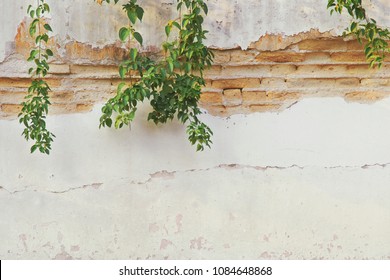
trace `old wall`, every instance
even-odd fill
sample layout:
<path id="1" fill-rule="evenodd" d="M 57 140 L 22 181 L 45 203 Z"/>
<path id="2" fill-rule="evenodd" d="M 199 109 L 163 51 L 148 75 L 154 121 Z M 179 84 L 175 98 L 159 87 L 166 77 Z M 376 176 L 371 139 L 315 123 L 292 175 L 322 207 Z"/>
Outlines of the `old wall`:
<path id="1" fill-rule="evenodd" d="M 0 237 L 0 259 L 163 259 L 339 259 L 390 259 L 390 133 L 389 64 L 377 71 L 367 68 L 360 44 L 339 36 L 349 20 L 338 16 L 329 17 L 325 0 L 289 1 L 253 1 L 210 0 L 207 27 L 210 31 L 208 43 L 216 52 L 215 65 L 206 73 L 207 85 L 202 96 L 203 119 L 214 131 L 213 148 L 197 154 L 186 139 L 185 128 L 176 122 L 157 127 L 145 121 L 148 108 L 144 106 L 130 130 L 97 129 L 101 104 L 114 93 L 118 82 L 117 63 L 125 54 L 117 39 L 117 29 L 126 22 L 119 6 L 99 6 L 92 1 L 50 1 L 53 11 L 50 21 L 55 33 L 50 42 L 56 54 L 48 80 L 53 89 L 51 114 L 47 124 L 57 136 L 50 157 L 29 153 L 29 146 L 20 135 L 22 131 L 16 116 L 30 80 L 27 74 L 28 65 L 25 61 L 31 41 L 26 31 L 28 20 L 24 13 L 29 1 L 1 1 L 0 48 Z M 144 25 L 140 26 L 146 42 L 143 51 L 155 53 L 163 37 L 162 24 L 173 15 L 175 1 L 140 1 L 146 10 Z M 390 26 L 385 16 L 390 9 L 385 0 L 365 2 L 374 18 Z"/>

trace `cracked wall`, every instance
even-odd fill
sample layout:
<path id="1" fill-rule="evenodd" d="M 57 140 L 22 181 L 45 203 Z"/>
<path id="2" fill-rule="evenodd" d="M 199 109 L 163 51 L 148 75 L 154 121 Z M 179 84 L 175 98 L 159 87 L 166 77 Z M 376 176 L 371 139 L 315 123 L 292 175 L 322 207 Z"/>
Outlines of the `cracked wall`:
<path id="1" fill-rule="evenodd" d="M 141 108 L 131 129 L 115 130 L 97 128 L 102 103 L 114 93 L 118 83 L 117 64 L 125 54 L 116 37 L 116 31 L 125 21 L 118 6 L 99 6 L 90 1 L 72 1 L 51 1 L 53 16 L 50 20 L 55 33 L 50 42 L 55 54 L 48 80 L 53 89 L 52 96 L 53 106 L 47 123 L 57 137 L 50 157 L 29 153 L 29 146 L 20 135 L 23 130 L 16 118 L 29 81 L 25 60 L 31 41 L 26 32 L 28 21 L 23 15 L 28 1 L 2 1 L 0 7 L 3 13 L 0 28 L 0 240 L 7 240 L 0 245 L 0 259 L 390 259 L 390 135 L 388 128 L 390 122 L 389 67 L 387 60 L 381 70 L 368 70 L 360 44 L 338 37 L 349 21 L 337 16 L 329 17 L 325 1 L 209 1 L 210 15 L 206 23 L 210 33 L 208 43 L 216 53 L 215 65 L 206 73 L 207 84 L 203 91 L 201 105 L 205 113 L 202 118 L 214 132 L 212 149 L 197 154 L 187 141 L 184 127 L 174 121 L 163 127 L 146 122 L 147 106 Z M 147 16 L 142 29 L 146 42 L 143 52 L 158 57 L 162 37 L 154 36 L 156 28 L 172 15 L 174 0 L 155 1 L 143 0 Z M 369 12 L 383 24 L 389 23 L 383 12 L 390 9 L 385 0 L 366 1 Z M 96 21 L 96 13 L 108 21 Z"/>

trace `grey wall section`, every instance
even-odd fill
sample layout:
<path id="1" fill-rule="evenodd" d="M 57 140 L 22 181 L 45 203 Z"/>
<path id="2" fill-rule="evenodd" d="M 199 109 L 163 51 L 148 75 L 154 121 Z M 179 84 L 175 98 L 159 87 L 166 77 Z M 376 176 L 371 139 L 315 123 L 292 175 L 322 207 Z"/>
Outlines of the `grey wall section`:
<path id="1" fill-rule="evenodd" d="M 17 120 L 0 120 L 0 241 L 0 259 L 7 259 L 300 259 L 390 259 L 390 131 L 390 98 L 371 104 L 346 103 L 342 98 L 313 98 L 303 100 L 285 111 L 245 115 L 239 114 L 226 118 L 202 115 L 214 132 L 212 149 L 197 154 L 186 139 L 185 128 L 174 122 L 162 127 L 145 122 L 148 107 L 141 109 L 131 129 L 116 130 L 98 129 L 100 104 L 90 113 L 53 116 L 47 122 L 57 137 L 50 157 L 29 153 L 29 144 L 20 136 L 22 129 Z M 329 18 L 323 1 L 210 1 L 210 17 L 207 22 L 211 33 L 209 44 L 224 48 L 239 46 L 245 47 L 266 33 L 294 34 L 312 29 L 338 34 L 346 25 L 340 17 Z M 52 24 L 60 41 L 75 40 L 99 46 L 116 41 L 116 30 L 125 18 L 119 16 L 120 7 L 98 7 L 91 1 L 51 1 L 53 8 Z M 10 52 L 17 27 L 23 19 L 27 1 L 2 1 L 0 5 L 1 19 L 0 61 Z M 150 46 L 162 39 L 151 35 L 156 33 L 151 19 L 170 17 L 173 1 L 142 1 L 152 13 L 146 20 L 144 30 Z M 388 11 L 388 3 L 379 0 L 374 2 L 371 11 Z"/>

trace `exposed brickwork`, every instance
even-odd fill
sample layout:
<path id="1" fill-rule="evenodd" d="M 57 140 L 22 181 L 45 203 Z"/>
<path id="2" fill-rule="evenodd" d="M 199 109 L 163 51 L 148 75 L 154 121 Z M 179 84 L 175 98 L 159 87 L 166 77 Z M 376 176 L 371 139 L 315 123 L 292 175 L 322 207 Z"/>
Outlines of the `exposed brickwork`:
<path id="1" fill-rule="evenodd" d="M 373 102 L 388 96 L 390 92 L 390 64 L 385 63 L 382 69 L 369 69 L 363 53 L 363 47 L 355 41 L 332 36 L 313 30 L 296 36 L 284 37 L 277 35 L 267 35 L 251 45 L 248 50 L 233 49 L 227 50 L 215 50 L 215 65 L 205 73 L 206 86 L 201 97 L 201 106 L 213 115 L 223 116 L 282 110 L 290 107 L 302 98 L 328 96 L 338 96 L 354 102 Z M 47 80 L 52 89 L 51 98 L 53 104 L 51 114 L 73 113 L 90 111 L 94 104 L 103 102 L 115 94 L 117 84 L 121 81 L 118 77 L 117 64 L 126 54 L 119 44 L 109 45 L 101 49 L 77 42 L 62 44 L 51 39 L 50 43 L 56 54 Z M 28 66 L 25 62 L 31 42 L 25 29 L 26 25 L 21 23 L 15 41 L 15 53 L 0 65 L 0 117 L 16 117 L 20 109 L 19 105 L 30 83 L 27 73 Z M 159 56 L 159 51 L 150 49 L 152 55 Z"/>

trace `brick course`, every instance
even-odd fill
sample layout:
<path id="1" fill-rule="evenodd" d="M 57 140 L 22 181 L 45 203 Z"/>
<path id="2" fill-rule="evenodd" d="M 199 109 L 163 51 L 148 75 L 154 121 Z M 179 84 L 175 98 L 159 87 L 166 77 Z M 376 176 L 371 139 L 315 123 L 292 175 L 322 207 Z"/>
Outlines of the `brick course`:
<path id="1" fill-rule="evenodd" d="M 215 62 L 211 69 L 205 72 L 206 85 L 201 96 L 200 105 L 212 115 L 227 116 L 234 114 L 283 110 L 302 98 L 326 96 L 339 96 L 354 102 L 373 102 L 388 96 L 390 81 L 390 65 L 385 63 L 381 69 L 370 69 L 364 57 L 363 46 L 354 40 L 346 40 L 316 31 L 285 37 L 277 35 L 267 35 L 251 45 L 248 50 L 232 49 L 215 49 Z M 99 49 L 77 42 L 68 43 L 62 47 L 62 52 L 55 48 L 60 46 L 51 38 L 51 44 L 57 57 L 51 67 L 47 80 L 52 89 L 51 95 L 53 106 L 49 113 L 73 113 L 90 111 L 94 104 L 103 102 L 115 94 L 117 85 L 120 81 L 118 74 L 117 65 L 125 53 L 118 43 Z M 27 49 L 31 44 L 22 23 L 15 39 L 15 52 L 8 60 L 0 65 L 0 117 L 16 117 L 20 109 L 19 105 L 30 83 L 30 79 L 26 74 L 28 67 L 24 60 L 28 53 Z M 158 56 L 158 52 L 150 55 Z M 138 79 L 135 72 L 134 80 Z"/>

